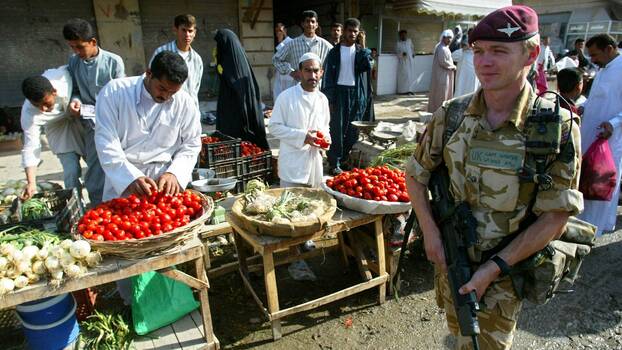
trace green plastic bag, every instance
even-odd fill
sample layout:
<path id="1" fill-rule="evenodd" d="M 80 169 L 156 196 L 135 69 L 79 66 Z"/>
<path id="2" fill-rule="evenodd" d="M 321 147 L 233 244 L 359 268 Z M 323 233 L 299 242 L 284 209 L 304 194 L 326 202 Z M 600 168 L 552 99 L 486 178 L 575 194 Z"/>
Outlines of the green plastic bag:
<path id="1" fill-rule="evenodd" d="M 132 315 L 135 332 L 139 335 L 144 335 L 164 326 L 171 324 L 197 308 L 201 304 L 194 299 L 191 288 L 185 284 L 169 278 L 156 272 L 152 271 L 136 276 L 132 277 L 133 294 L 132 305 Z"/>

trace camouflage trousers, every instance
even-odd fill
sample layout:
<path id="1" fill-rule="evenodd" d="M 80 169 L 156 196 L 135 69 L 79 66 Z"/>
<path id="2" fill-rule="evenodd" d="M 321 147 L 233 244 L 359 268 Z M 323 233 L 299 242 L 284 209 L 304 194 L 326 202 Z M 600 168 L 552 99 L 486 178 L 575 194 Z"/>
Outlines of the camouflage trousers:
<path id="1" fill-rule="evenodd" d="M 493 281 L 480 301 L 480 310 L 477 314 L 481 333 L 478 337 L 480 349 L 485 350 L 511 349 L 513 338 L 518 316 L 522 306 L 522 301 L 518 299 L 513 289 L 512 283 L 509 277 L 504 277 Z M 456 349 L 463 350 L 472 349 L 471 337 L 461 337 L 449 285 L 447 276 L 435 268 L 435 282 L 436 300 L 439 307 L 445 309 L 449 331 L 457 338 Z"/>

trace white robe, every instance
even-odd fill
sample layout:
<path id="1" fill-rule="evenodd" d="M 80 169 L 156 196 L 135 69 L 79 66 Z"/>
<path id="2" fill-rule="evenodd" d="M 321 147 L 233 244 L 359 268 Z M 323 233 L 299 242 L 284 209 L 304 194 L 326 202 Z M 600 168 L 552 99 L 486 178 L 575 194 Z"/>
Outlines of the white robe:
<path id="1" fill-rule="evenodd" d="M 146 93 L 143 83 L 144 76 L 116 79 L 107 84 L 97 97 L 96 113 L 95 141 L 100 163 L 106 175 L 103 197 L 103 201 L 122 196 L 126 188 L 138 177 L 147 176 L 155 180 L 166 171 L 174 174 L 182 188 L 186 187 L 191 178 L 191 174 L 201 148 L 201 128 L 199 111 L 193 99 L 187 92 L 180 90 L 168 101 L 154 105 L 146 115 L 139 106 L 141 102 L 141 94 Z"/>
<path id="2" fill-rule="evenodd" d="M 292 86 L 294 86 L 296 82 L 289 74 L 282 74 L 277 70 L 275 69 L 274 79 L 273 86 L 273 100 L 275 101 L 281 92 Z M 276 52 L 282 50 L 285 45 L 292 40 L 288 35 L 282 42 L 278 44 L 276 48 Z"/>
<path id="3" fill-rule="evenodd" d="M 473 60 L 473 51 L 469 49 L 469 50 L 460 49 L 452 52 L 452 58 L 457 64 L 457 69 L 454 95 L 456 97 L 472 93 L 476 91 L 479 88 L 480 84 L 475 72 Z"/>
<path id="4" fill-rule="evenodd" d="M 618 173 L 614 193 L 610 201 L 600 201 L 584 200 L 584 212 L 578 217 L 597 226 L 599 235 L 603 231 L 609 231 L 615 229 L 617 205 L 620 193 L 620 177 L 622 171 L 622 80 L 622 55 L 620 55 L 597 73 L 588 98 L 584 105 L 584 112 L 581 127 L 581 149 L 584 154 L 596 139 L 600 132 L 597 128 L 602 122 L 609 121 L 615 129 L 608 141 L 611 148 Z"/>
<path id="5" fill-rule="evenodd" d="M 313 92 L 304 91 L 299 83 L 297 85 L 282 92 L 276 100 L 268 128 L 271 134 L 280 141 L 280 148 L 278 162 L 278 175 L 281 180 L 292 183 L 309 185 L 313 187 L 320 187 L 323 173 L 322 156 L 320 149 L 303 143 L 309 130 L 320 130 L 330 141 L 330 132 L 329 128 L 330 114 L 328 100 L 324 94 L 317 89 Z"/>
<path id="6" fill-rule="evenodd" d="M 22 150 L 22 168 L 38 166 L 40 162 L 41 145 L 40 141 L 41 127 L 45 129 L 50 148 L 54 154 L 74 152 L 81 155 L 85 155 L 84 136 L 84 131 L 79 119 L 71 116 L 68 110 L 69 101 L 72 88 L 72 80 L 66 65 L 55 69 L 48 69 L 42 75 L 50 81 L 57 94 L 53 110 L 49 112 L 42 112 L 27 100 L 23 104 L 21 112 L 21 125 L 24 132 L 24 146 Z"/>
<path id="7" fill-rule="evenodd" d="M 414 54 L 414 48 L 411 39 L 407 39 L 404 41 L 398 41 L 396 45 L 396 52 L 398 59 L 397 82 L 397 93 L 406 93 L 414 91 L 415 79 Z"/>

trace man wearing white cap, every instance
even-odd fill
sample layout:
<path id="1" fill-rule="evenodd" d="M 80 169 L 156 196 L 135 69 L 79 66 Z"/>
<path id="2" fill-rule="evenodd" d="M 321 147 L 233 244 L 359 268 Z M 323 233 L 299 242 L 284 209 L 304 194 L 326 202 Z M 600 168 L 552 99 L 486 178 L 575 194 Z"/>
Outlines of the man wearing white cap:
<path id="1" fill-rule="evenodd" d="M 442 32 L 439 42 L 436 46 L 433 61 L 433 66 L 431 76 L 431 82 L 428 105 L 428 112 L 433 113 L 441 106 L 443 102 L 453 97 L 454 81 L 454 74 L 456 67 L 453 62 L 449 46 L 454 35 L 452 31 L 448 29 Z"/>
<path id="2" fill-rule="evenodd" d="M 330 113 L 328 100 L 324 94 L 319 91 L 318 86 L 323 74 L 320 56 L 314 53 L 305 53 L 299 60 L 299 69 L 300 83 L 284 91 L 277 97 L 270 121 L 269 128 L 270 133 L 280 140 L 280 147 L 278 173 L 282 187 L 291 187 L 302 186 L 319 187 L 323 173 L 321 148 L 318 142 L 323 136 L 330 141 L 329 123 L 330 119 Z"/>

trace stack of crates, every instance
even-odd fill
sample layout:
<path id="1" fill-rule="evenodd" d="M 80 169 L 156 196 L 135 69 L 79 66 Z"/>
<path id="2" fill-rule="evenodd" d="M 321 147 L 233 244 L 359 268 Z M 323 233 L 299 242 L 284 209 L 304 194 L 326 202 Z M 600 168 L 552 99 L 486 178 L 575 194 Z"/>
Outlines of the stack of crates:
<path id="1" fill-rule="evenodd" d="M 219 138 L 220 142 L 202 144 L 202 148 L 200 154 L 198 164 L 198 168 L 214 169 L 216 178 L 236 178 L 238 182 L 233 192 L 239 193 L 244 191 L 246 183 L 252 179 L 259 179 L 265 182 L 269 182 L 272 169 L 272 156 L 270 150 L 258 155 L 243 157 L 241 155 L 241 140 L 226 135 L 218 131 L 213 131 L 206 136 Z"/>

